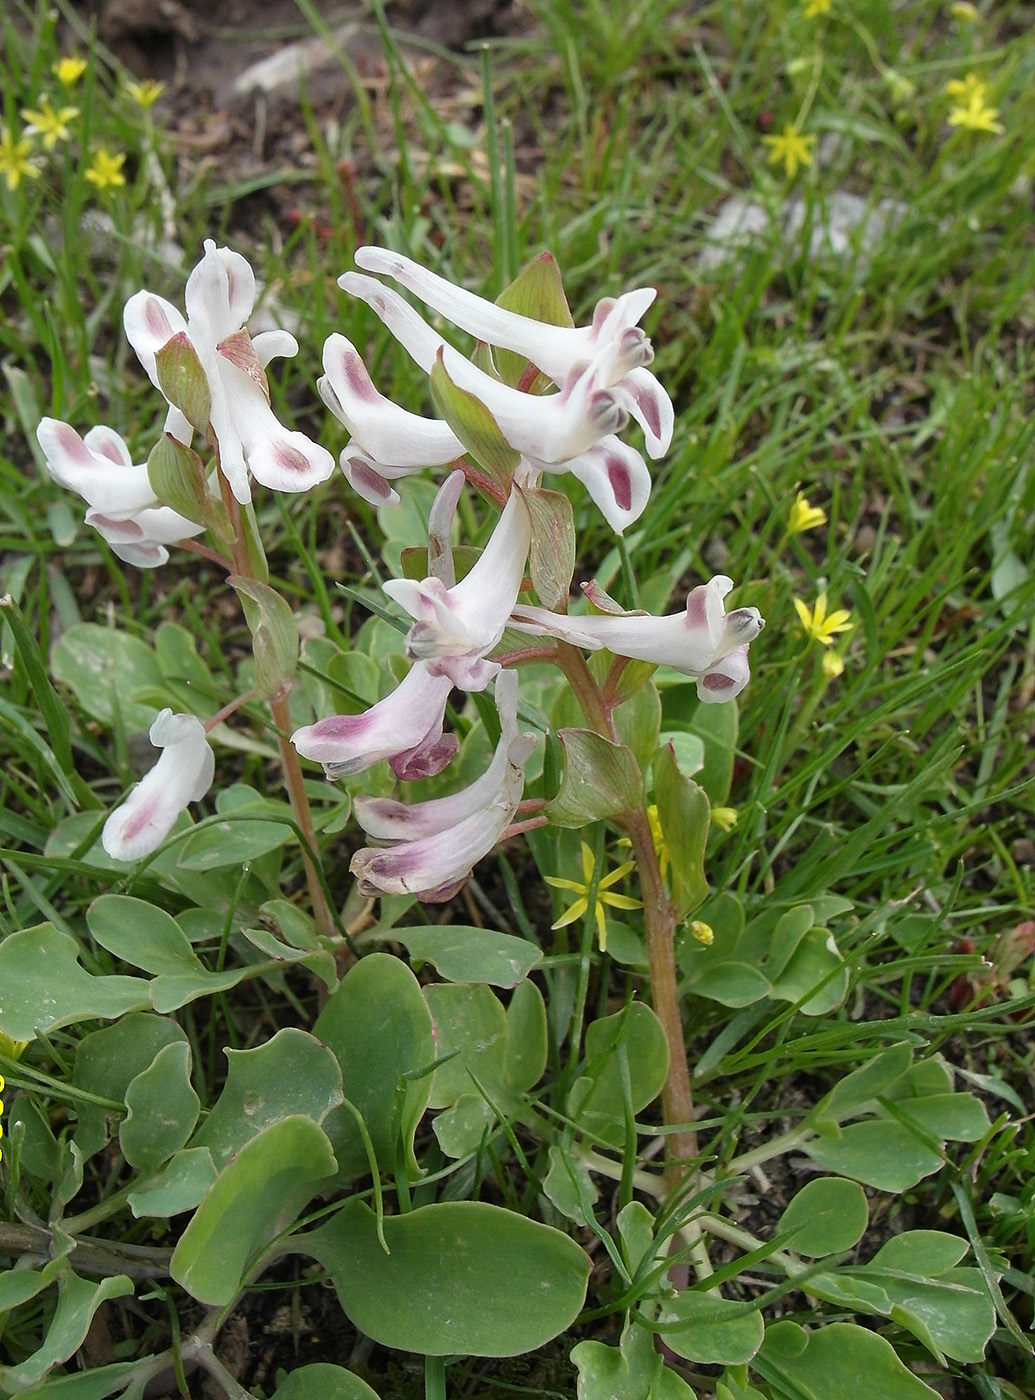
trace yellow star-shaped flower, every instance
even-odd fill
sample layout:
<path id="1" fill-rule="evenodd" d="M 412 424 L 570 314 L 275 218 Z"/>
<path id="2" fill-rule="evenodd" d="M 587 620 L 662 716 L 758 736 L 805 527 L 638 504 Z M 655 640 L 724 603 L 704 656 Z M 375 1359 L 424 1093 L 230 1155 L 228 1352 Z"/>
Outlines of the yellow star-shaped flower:
<path id="1" fill-rule="evenodd" d="M 832 5 L 832 0 L 806 0 L 802 12 L 804 17 L 810 19 L 817 18 L 822 15 L 830 12 Z"/>
<path id="2" fill-rule="evenodd" d="M 29 158 L 32 147 L 31 139 L 25 137 L 15 140 L 7 126 L 0 129 L 0 173 L 4 178 L 10 191 L 16 190 L 23 178 L 37 178 L 40 168 Z"/>
<path id="3" fill-rule="evenodd" d="M 140 82 L 128 81 L 126 85 L 126 91 L 135 103 L 145 110 L 150 109 L 164 90 L 165 84 L 151 79 L 147 79 Z"/>
<path id="4" fill-rule="evenodd" d="M 985 132 L 995 134 L 1001 134 L 1005 128 L 996 119 L 998 115 L 998 109 L 985 105 L 983 96 L 975 93 L 963 104 L 950 109 L 947 120 L 950 126 L 977 132 Z"/>
<path id="5" fill-rule="evenodd" d="M 794 124 L 789 123 L 784 127 L 783 134 L 763 137 L 764 143 L 771 148 L 768 159 L 771 164 L 783 163 L 787 177 L 793 179 L 800 168 L 812 165 L 812 147 L 816 140 L 815 135 L 803 135 Z"/>
<path id="6" fill-rule="evenodd" d="M 60 83 L 65 87 L 69 89 L 75 85 L 87 67 L 87 60 L 77 56 L 69 56 L 61 59 L 53 65 L 52 70 Z"/>
<path id="7" fill-rule="evenodd" d="M 589 907 L 589 897 L 593 882 L 595 858 L 587 843 L 581 842 L 582 883 L 558 877 L 545 876 L 545 881 L 553 887 L 574 892 L 579 897 L 552 926 L 554 930 L 569 925 L 585 915 Z M 606 933 L 605 905 L 620 909 L 632 909 L 641 907 L 641 901 L 613 892 L 611 888 L 634 868 L 634 861 L 627 861 L 597 881 L 595 894 L 594 913 L 601 952 L 606 950 Z"/>
<path id="8" fill-rule="evenodd" d="M 40 134 L 45 150 L 53 150 L 57 143 L 69 139 L 71 132 L 67 124 L 79 115 L 79 109 L 73 106 L 67 106 L 55 110 L 47 96 L 40 98 L 39 109 L 22 109 L 21 116 L 28 124 L 25 131 L 29 134 Z"/>
<path id="9" fill-rule="evenodd" d="M 813 610 L 798 599 L 794 599 L 794 605 L 803 629 L 809 639 L 827 647 L 833 645 L 837 634 L 850 630 L 853 625 L 850 619 L 850 612 L 842 609 L 827 614 L 827 596 L 825 592 L 818 594 Z"/>
<path id="10" fill-rule="evenodd" d="M 987 91 L 987 83 L 971 72 L 962 79 L 953 79 L 946 83 L 943 90 L 946 97 L 961 104 L 968 104 L 974 97 L 982 102 Z"/>
<path id="11" fill-rule="evenodd" d="M 122 169 L 126 157 L 124 153 L 112 154 L 104 148 L 97 148 L 90 165 L 85 172 L 85 178 L 99 190 L 124 186 L 126 182 Z"/>
<path id="12" fill-rule="evenodd" d="M 827 517 L 822 509 L 811 505 L 803 493 L 799 493 L 789 513 L 787 531 L 791 535 L 801 533 L 825 524 Z"/>

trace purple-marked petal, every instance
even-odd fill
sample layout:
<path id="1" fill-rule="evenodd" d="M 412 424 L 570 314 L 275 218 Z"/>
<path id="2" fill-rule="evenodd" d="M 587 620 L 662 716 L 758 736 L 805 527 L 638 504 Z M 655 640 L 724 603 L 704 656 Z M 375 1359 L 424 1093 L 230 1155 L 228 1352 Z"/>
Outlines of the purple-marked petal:
<path id="1" fill-rule="evenodd" d="M 453 684 L 447 677 L 431 675 L 423 663 L 417 662 L 392 693 L 359 715 L 335 715 L 296 730 L 290 739 L 300 755 L 322 764 L 329 778 L 340 778 L 361 772 L 380 761 L 429 749 L 441 740 L 446 704 Z"/>
<path id="2" fill-rule="evenodd" d="M 335 463 L 331 454 L 300 432 L 283 428 L 270 407 L 262 388 L 247 371 L 223 359 L 220 366 L 221 379 L 226 390 L 229 412 L 247 464 L 254 478 L 271 489 L 294 492 L 306 491 L 333 474 Z"/>
<path id="3" fill-rule="evenodd" d="M 378 465 L 352 450 L 350 445 L 340 453 L 339 462 L 340 468 L 352 487 L 360 497 L 376 507 L 398 506 L 400 499 L 398 493 L 390 486 Z"/>
<path id="4" fill-rule="evenodd" d="M 333 334 L 325 343 L 323 357 L 325 377 L 317 383 L 321 396 L 332 413 L 349 431 L 363 452 L 379 462 L 400 467 L 419 468 L 453 462 L 465 452 L 463 445 L 446 423 L 407 411 L 380 394 L 374 385 L 359 354 L 343 335 Z"/>
<path id="5" fill-rule="evenodd" d="M 134 466 L 127 447 L 119 435 L 109 428 L 93 428 L 84 440 L 69 424 L 50 418 L 43 418 L 35 431 L 50 474 L 59 484 L 81 496 L 89 506 L 117 520 L 129 519 L 142 510 L 158 503 L 148 478 L 146 465 Z"/>
<path id="6" fill-rule="evenodd" d="M 447 657 L 482 659 L 499 642 L 520 590 L 531 537 L 528 511 L 518 491 L 511 494 L 484 550 L 465 578 L 448 589 L 439 577 L 430 576 L 419 582 L 404 579 L 392 580 L 383 585 L 384 591 L 416 620 L 407 637 L 407 653 L 425 661 Z"/>
<path id="7" fill-rule="evenodd" d="M 204 240 L 204 255 L 189 275 L 185 291 L 185 304 L 192 333 L 216 343 L 242 328 L 252 312 L 255 296 L 255 280 L 253 271 L 244 257 L 228 248 L 217 248 L 213 240 Z"/>
<path id="8" fill-rule="evenodd" d="M 648 339 L 636 325 L 657 295 L 653 288 L 640 289 L 600 303 L 590 327 L 557 327 L 504 309 L 424 269 L 410 259 L 385 249 L 370 246 L 358 249 L 354 261 L 366 271 L 389 276 L 462 329 L 489 344 L 509 349 L 527 358 L 557 383 L 561 383 L 578 363 L 590 360 L 604 341 L 613 340 L 621 351 L 614 366 L 615 382 L 631 368 L 648 364 L 653 356 Z"/>
<path id="9" fill-rule="evenodd" d="M 697 679 L 696 686 L 700 700 L 707 703 L 721 703 L 734 698 L 744 689 L 750 678 L 750 671 L 747 644 L 742 644 L 722 658 L 703 675 Z"/>
<path id="10" fill-rule="evenodd" d="M 190 802 L 200 800 L 208 790 L 214 773 L 214 757 L 201 722 L 193 715 L 177 714 L 166 708 L 156 718 L 149 731 L 150 743 L 163 751 L 156 764 L 135 787 L 127 800 L 107 818 L 101 837 L 103 848 L 113 858 L 125 861 L 137 860 L 154 852 L 167 837 L 178 816 Z"/>
<path id="11" fill-rule="evenodd" d="M 510 625 L 522 631 L 562 638 L 588 650 L 606 647 L 618 655 L 665 665 L 698 678 L 710 673 L 730 679 L 746 671 L 746 643 L 760 632 L 764 624 L 756 608 L 739 609 L 725 618 L 722 601 L 732 587 L 731 579 L 718 575 L 708 583 L 689 592 L 686 612 L 658 618 L 642 614 L 568 617 L 539 608 L 519 605 L 513 610 Z M 724 670 L 724 658 L 742 653 L 741 659 Z M 722 689 L 723 681 L 715 680 L 710 689 Z"/>
<path id="12" fill-rule="evenodd" d="M 496 700 L 501 722 L 501 736 L 488 770 L 466 789 L 451 796 L 405 807 L 399 803 L 357 798 L 356 814 L 362 826 L 376 839 L 405 839 L 389 849 L 365 848 L 355 854 L 349 867 L 359 880 L 363 895 L 413 893 L 436 902 L 459 889 L 476 862 L 490 851 L 510 825 L 523 793 L 524 766 L 535 744 L 535 735 L 518 732 L 516 723 L 517 677 L 512 673 L 501 673 L 496 682 Z"/>
<path id="13" fill-rule="evenodd" d="M 130 297 L 125 306 L 123 316 L 124 326 L 127 337 L 152 383 L 159 388 L 155 359 L 157 352 L 177 333 L 187 331 L 187 323 L 182 315 L 172 304 L 150 292 L 143 290 Z"/>
<path id="14" fill-rule="evenodd" d="M 674 426 L 674 411 L 670 398 L 652 372 L 644 368 L 637 368 L 629 371 L 621 381 L 620 388 L 627 397 L 630 414 L 643 430 L 647 452 L 653 460 L 664 455 L 670 447 Z"/>
<path id="15" fill-rule="evenodd" d="M 620 534 L 640 517 L 649 499 L 651 484 L 649 472 L 640 453 L 614 435 L 608 435 L 586 451 L 554 467 L 546 467 L 547 471 L 567 471 L 581 481 L 613 530 Z"/>
<path id="16" fill-rule="evenodd" d="M 86 512 L 85 521 L 101 535 L 120 559 L 138 568 L 155 568 L 168 561 L 167 544 L 175 544 L 202 533 L 205 527 L 187 519 L 168 507 L 159 506 L 139 511 L 131 518 L 116 519 L 92 508 Z"/>
<path id="17" fill-rule="evenodd" d="M 565 378 L 558 393 L 545 395 L 524 394 L 479 369 L 436 334 L 396 292 L 361 274 L 346 273 L 339 280 L 339 285 L 368 304 L 419 365 L 429 373 L 440 353 L 444 367 L 455 385 L 477 397 L 489 410 L 508 444 L 538 464 L 560 463 L 586 450 L 601 438 L 621 429 L 629 415 L 621 391 L 607 387 L 616 352 L 614 344 L 602 347 L 588 364 L 580 362 Z"/>

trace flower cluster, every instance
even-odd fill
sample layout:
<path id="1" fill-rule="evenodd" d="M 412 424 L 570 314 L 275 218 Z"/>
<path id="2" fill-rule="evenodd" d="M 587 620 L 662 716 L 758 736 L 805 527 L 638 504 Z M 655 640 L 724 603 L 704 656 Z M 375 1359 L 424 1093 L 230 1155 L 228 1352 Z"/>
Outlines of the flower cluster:
<path id="1" fill-rule="evenodd" d="M 654 351 L 639 323 L 656 295 L 650 287 L 599 301 L 588 325 L 537 318 L 481 299 L 386 249 L 367 247 L 339 285 L 373 310 L 426 373 L 442 418 L 424 418 L 379 393 L 358 351 L 343 334 L 332 334 L 324 345 L 319 395 L 349 436 L 338 457 L 341 470 L 359 495 L 383 508 L 399 500 L 392 482 L 425 468 L 449 467 L 429 515 L 428 576 L 388 581 L 383 590 L 412 620 L 404 644 L 411 668 L 393 692 L 361 714 L 335 714 L 303 726 L 290 736 L 297 755 L 322 764 L 329 779 L 347 778 L 385 761 L 401 781 L 440 774 L 458 749 L 445 724 L 453 693 L 493 690 L 501 732 L 494 756 L 480 778 L 458 793 L 414 804 L 359 796 L 354 812 L 372 844 L 356 853 L 350 865 L 364 893 L 411 893 L 427 900 L 448 899 L 515 822 L 535 736 L 518 725 L 518 677 L 497 651 L 508 626 L 537 638 L 539 653 L 562 644 L 676 669 L 693 678 L 703 702 L 731 700 L 749 680 L 748 647 L 764 624 L 753 606 L 724 611 L 733 580 L 721 575 L 690 590 L 684 610 L 666 617 L 624 612 L 594 584 L 584 586 L 594 614 L 566 615 L 572 556 L 562 542 L 573 534 L 571 507 L 541 485 L 543 476 L 578 479 L 616 532 L 638 519 L 650 495 L 650 473 L 641 452 L 618 435 L 637 424 L 649 458 L 667 451 L 673 431 L 673 405 L 650 369 Z M 136 292 L 125 307 L 125 331 L 143 367 L 168 404 L 163 437 L 145 465 L 135 465 L 123 439 L 104 426 L 81 435 L 68 423 L 44 418 L 37 432 L 52 476 L 87 500 L 87 520 L 125 561 L 147 568 L 166 562 L 169 545 L 231 520 L 250 501 L 253 482 L 280 491 L 306 491 L 331 475 L 335 460 L 324 448 L 280 424 L 270 407 L 265 368 L 273 357 L 297 353 L 295 339 L 283 331 L 247 332 L 255 296 L 254 275 L 243 257 L 210 241 L 186 285 L 185 314 L 151 291 Z M 157 848 L 184 807 L 204 794 L 212 777 L 211 753 L 199 720 L 163 711 L 150 733 L 163 758 L 104 826 L 103 845 L 117 859 L 135 859 Z M 469 481 L 483 488 L 500 512 L 486 545 L 461 578 L 450 543 L 455 512 Z M 483 352 L 468 360 L 381 278 L 389 278 L 482 343 Z M 162 466 L 171 452 L 181 474 L 171 503 Z M 546 597 L 539 585 L 543 576 L 563 581 Z M 241 575 L 247 554 L 235 547 L 234 568 Z M 506 353 L 520 370 L 505 375 Z M 555 278 L 552 260 L 538 271 Z M 194 450 L 208 446 L 208 464 Z"/>

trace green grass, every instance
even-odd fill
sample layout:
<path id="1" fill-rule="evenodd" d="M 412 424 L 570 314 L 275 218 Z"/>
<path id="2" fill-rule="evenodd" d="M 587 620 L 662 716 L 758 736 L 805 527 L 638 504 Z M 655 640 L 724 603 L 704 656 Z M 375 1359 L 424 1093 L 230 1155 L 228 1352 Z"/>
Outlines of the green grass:
<path id="1" fill-rule="evenodd" d="M 898 1039 L 945 1058 L 983 1098 L 993 1125 L 983 1141 L 951 1144 L 943 1166 L 896 1202 L 912 1227 L 950 1230 L 1002 1259 L 1004 1312 L 985 1361 L 939 1368 L 892 1323 L 880 1326 L 923 1377 L 952 1395 L 1023 1396 L 1035 1383 L 1035 1365 L 1005 1317 L 1031 1325 L 1033 1240 L 1030 1030 L 1035 984 L 1030 957 L 997 1001 L 950 1005 L 951 986 L 1033 911 L 1031 734 L 1035 718 L 1035 484 L 1032 479 L 1035 277 L 1030 133 L 1035 116 L 1035 6 L 986 5 L 971 23 L 931 0 L 840 2 L 814 20 L 792 4 L 631 5 L 626 14 L 586 0 L 542 1 L 529 31 L 441 64 L 491 97 L 491 125 L 436 109 L 389 35 L 389 95 L 375 104 L 362 88 L 335 129 L 304 92 L 298 121 L 310 135 L 316 165 L 285 173 L 313 221 L 282 229 L 217 166 L 201 176 L 173 157 L 160 105 L 147 117 L 101 45 L 75 42 L 89 66 L 66 92 L 51 69 L 59 54 L 55 14 L 42 4 L 4 16 L 3 124 L 18 139 L 23 107 L 75 105 L 69 133 L 14 190 L 0 174 L 0 364 L 6 377 L 0 432 L 0 591 L 12 594 L 40 648 L 38 657 L 5 625 L 0 636 L 0 922 L 5 937 L 44 918 L 82 938 L 86 905 L 105 889 L 199 902 L 154 874 L 111 876 L 90 863 L 87 826 L 55 849 L 53 833 L 78 810 L 98 820 L 133 780 L 132 735 L 119 714 L 107 726 L 44 675 L 54 642 L 80 620 L 98 622 L 149 642 L 166 619 L 188 628 L 209 670 L 212 709 L 237 695 L 249 634 L 211 568 L 182 553 L 156 574 L 124 570 L 42 469 L 32 432 L 41 414 L 117 427 L 142 461 L 161 425 L 157 400 L 121 334 L 121 305 L 142 285 L 175 301 L 207 235 L 237 247 L 254 263 L 275 316 L 300 319 L 300 356 L 274 367 L 274 409 L 337 452 L 343 440 L 313 390 L 325 335 L 340 329 L 363 349 L 378 387 L 412 408 L 431 411 L 423 380 L 367 312 L 352 312 L 334 283 L 360 241 L 385 241 L 490 297 L 543 247 L 555 252 L 577 321 L 603 296 L 649 282 L 660 290 L 648 320 L 659 375 L 677 403 L 676 438 L 623 552 L 575 482 L 580 577 L 596 576 L 624 604 L 674 609 L 690 584 L 724 571 L 767 620 L 740 709 L 731 832 L 711 836 L 706 867 L 712 891 L 735 891 L 749 912 L 838 893 L 854 905 L 834 926 L 850 979 L 843 1005 L 815 1018 L 782 1001 L 737 1012 L 696 996 L 686 1001 L 710 1171 L 783 1132 L 840 1078 Z M 273 575 L 293 606 L 380 660 L 393 639 L 336 586 L 370 590 L 383 563 L 379 522 L 337 477 L 308 498 L 257 501 Z M 536 878 L 577 859 L 577 839 L 566 833 L 508 848 L 506 861 L 478 873 L 477 895 L 553 955 L 543 980 L 549 1003 L 603 1016 L 639 979 L 547 928 L 562 908 Z M 769 236 L 711 270 L 698 263 L 712 212 L 735 192 L 778 214 L 787 196 L 800 195 L 816 221 L 835 190 L 904 206 L 868 255 L 810 258 L 807 234 Z M 291 980 L 232 992 L 183 1013 L 208 1106 L 218 1092 L 222 1043 L 252 1044 L 316 1014 L 308 986 Z M 546 1129 L 517 1156 L 503 1133 L 449 1180 L 456 1196 L 496 1190 L 531 1211 L 546 1164 Z M 76 1108 L 71 1068 L 83 1027 L 71 1026 L 0 1066 L 62 1128 Z M 279 798 L 281 780 L 256 706 L 231 722 L 244 742 L 219 754 L 227 778 Z M 836 646 L 844 673 L 828 678 L 793 609 L 823 593 L 853 621 Z M 985 79 L 1003 134 L 953 130 L 944 85 L 972 71 Z M 791 121 L 816 139 L 814 163 L 788 183 L 762 141 Z M 552 1048 L 556 1082 L 537 1089 L 540 1123 L 564 1123 L 563 1086 L 579 1044 Z M 19 1311 L 4 1338 L 17 1358 L 37 1346 L 46 1311 L 36 1300 Z M 336 835 L 326 835 L 328 881 L 348 920 L 359 914 Z M 84 174 L 97 148 L 126 153 L 124 187 L 98 190 Z M 827 513 L 823 526 L 788 539 L 788 513 L 799 490 Z M 532 1375 L 523 1394 L 574 1393 L 564 1361 Z M 305 683 L 332 705 L 360 682 L 341 668 Z M 395 529 L 395 546 L 421 542 L 417 507 Z M 93 1159 L 87 1186 L 101 1202 L 116 1186 Z M 664 690 L 665 725 L 681 720 L 685 687 Z M 122 1214 L 110 1228 L 141 1244 L 151 1228 Z M 35 1180 L 21 1190 L 45 1219 L 48 1189 Z M 591 1317 L 571 1339 L 618 1340 Z M 289 853 L 280 876 L 297 893 L 300 862 Z M 117 971 L 111 955 L 90 947 L 90 970 Z M 613 832 L 598 828 L 597 851 L 617 862 Z M 492 521 L 480 508 L 464 521 L 484 537 Z M 611 1281 L 587 1305 L 605 1308 L 620 1290 Z M 154 1334 L 168 1326 L 164 1305 L 148 1304 Z M 760 1261 L 754 1269 L 768 1287 L 783 1276 Z M 469 1368 L 464 1394 L 493 1377 Z M 699 1369 L 692 1383 L 714 1395 L 714 1378 Z M 760 1214 L 745 1226 L 763 1236 L 773 1221 Z M 319 811 L 335 796 L 311 781 Z"/>

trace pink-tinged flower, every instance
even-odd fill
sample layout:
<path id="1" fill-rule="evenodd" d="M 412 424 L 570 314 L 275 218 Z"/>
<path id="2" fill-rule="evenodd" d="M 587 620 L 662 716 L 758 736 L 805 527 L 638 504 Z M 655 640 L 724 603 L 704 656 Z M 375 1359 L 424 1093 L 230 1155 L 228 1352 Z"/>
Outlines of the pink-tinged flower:
<path id="1" fill-rule="evenodd" d="M 177 818 L 190 802 L 200 800 L 210 788 L 214 771 L 214 757 L 201 722 L 193 715 L 175 714 L 168 708 L 159 713 L 148 732 L 151 743 L 163 751 L 156 764 L 135 787 L 127 800 L 107 818 L 101 838 L 103 848 L 114 860 L 133 861 L 154 853 L 169 834 Z"/>
<path id="2" fill-rule="evenodd" d="M 613 343 L 602 346 L 592 361 L 574 368 L 565 378 L 556 394 L 531 395 L 506 385 L 473 364 L 440 337 L 401 296 L 370 277 L 348 272 L 338 279 L 340 286 L 370 306 L 412 357 L 429 374 L 439 356 L 452 382 L 477 398 L 489 409 L 507 443 L 537 466 L 562 464 L 588 449 L 604 437 L 620 430 L 628 420 L 628 409 L 621 391 L 608 387 L 610 369 L 619 351 Z"/>
<path id="3" fill-rule="evenodd" d="M 609 525 L 618 534 L 640 517 L 649 499 L 651 484 L 650 474 L 640 453 L 613 434 L 603 438 L 586 451 L 558 465 L 542 465 L 548 473 L 568 472 L 582 482 Z"/>
<path id="4" fill-rule="evenodd" d="M 524 632 L 557 637 L 589 650 L 607 648 L 617 655 L 669 666 L 695 678 L 700 700 L 714 703 L 734 698 L 744 688 L 750 676 L 746 650 L 765 625 L 756 607 L 741 608 L 725 615 L 723 601 L 734 585 L 727 576 L 717 576 L 688 593 L 685 612 L 662 617 L 636 613 L 568 617 L 536 607 L 517 605 L 508 624 Z M 590 585 L 585 589 L 594 602 L 603 596 Z"/>
<path id="5" fill-rule="evenodd" d="M 513 490 L 487 544 L 475 564 L 461 581 L 448 587 L 440 576 L 430 576 L 419 582 L 406 579 L 391 580 L 383 585 L 384 591 L 416 620 L 407 637 L 407 655 L 429 662 L 431 671 L 446 675 L 462 689 L 482 689 L 499 668 L 495 663 L 485 663 L 484 658 L 498 644 L 520 591 L 530 544 L 530 518 L 519 492 Z M 439 494 L 455 501 L 457 478 L 463 480 L 462 472 L 452 473 Z"/>
<path id="6" fill-rule="evenodd" d="M 654 357 L 649 339 L 637 324 L 655 299 L 655 288 L 642 288 L 624 294 L 616 299 L 604 298 L 595 307 L 591 325 L 584 327 L 555 326 L 509 311 L 439 277 L 408 258 L 385 249 L 367 246 L 356 251 L 355 262 L 366 271 L 388 276 L 418 296 L 428 306 L 480 340 L 524 356 L 560 386 L 579 368 L 596 359 L 603 348 L 614 347 L 603 382 L 604 387 L 621 386 L 628 398 L 627 409 L 645 431 L 649 455 L 656 458 L 668 450 L 674 417 L 671 402 L 654 376 L 646 368 Z"/>
<path id="7" fill-rule="evenodd" d="M 378 392 L 358 351 L 342 334 L 332 334 L 325 343 L 323 354 L 324 374 L 316 384 L 325 405 L 352 435 L 338 459 L 347 479 L 360 496 L 377 506 L 398 504 L 399 498 L 388 482 L 426 468 L 452 462 L 463 455 L 466 449 L 445 422 L 409 412 Z"/>
<path id="8" fill-rule="evenodd" d="M 327 778 L 332 780 L 356 774 L 386 759 L 399 779 L 433 776 L 442 770 L 454 755 L 459 744 L 454 735 L 443 735 L 445 708 L 453 683 L 447 676 L 432 674 L 426 662 L 418 661 L 391 694 L 358 715 L 335 715 L 296 730 L 290 739 L 301 756 L 323 764 Z"/>
<path id="9" fill-rule="evenodd" d="M 350 865 L 364 895 L 412 893 L 429 902 L 441 902 L 451 898 L 467 879 L 474 865 L 497 844 L 514 818 L 523 792 L 524 766 L 535 745 L 535 735 L 517 731 L 517 675 L 502 671 L 495 680 L 495 697 L 501 723 L 501 736 L 490 765 L 476 782 L 459 793 L 410 806 L 386 799 L 356 798 L 356 815 L 369 837 L 399 843 L 385 849 L 365 848 L 355 854 Z"/>
<path id="10" fill-rule="evenodd" d="M 271 409 L 265 367 L 273 357 L 296 355 L 299 346 L 292 335 L 282 330 L 263 331 L 252 339 L 244 328 L 255 303 L 255 278 L 249 263 L 241 256 L 206 239 L 204 256 L 188 277 L 185 294 L 186 320 L 172 304 L 146 290 L 136 293 L 126 304 L 124 315 L 126 333 L 151 381 L 159 387 L 155 356 L 176 333 L 185 333 L 202 365 L 211 395 L 210 428 L 219 450 L 219 465 L 237 500 L 245 504 L 250 498 L 248 475 L 275 490 L 302 492 L 330 476 L 335 467 L 332 455 L 300 432 L 284 429 Z M 176 409 L 166 426 L 179 440 L 190 443 L 190 427 Z"/>
<path id="11" fill-rule="evenodd" d="M 146 464 L 134 465 L 127 446 L 119 434 L 104 425 L 91 428 L 83 438 L 68 423 L 45 417 L 37 427 L 37 435 L 51 478 L 84 498 L 89 507 L 84 520 L 100 533 L 120 559 L 137 567 L 150 568 L 166 563 L 169 554 L 165 546 L 200 534 L 204 527 L 159 504 L 149 482 Z"/>

